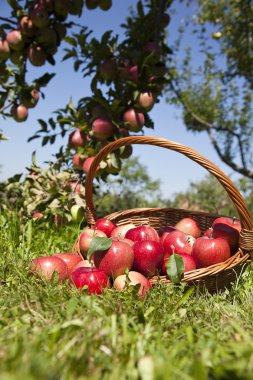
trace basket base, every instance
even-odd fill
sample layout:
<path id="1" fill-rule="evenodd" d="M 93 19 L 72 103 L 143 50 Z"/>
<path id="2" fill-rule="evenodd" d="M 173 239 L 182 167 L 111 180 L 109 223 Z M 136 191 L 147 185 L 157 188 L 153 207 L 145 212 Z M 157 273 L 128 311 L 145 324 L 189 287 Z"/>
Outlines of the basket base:
<path id="1" fill-rule="evenodd" d="M 249 260 L 241 264 L 237 265 L 233 268 L 227 269 L 221 273 L 213 274 L 215 275 L 209 275 L 202 278 L 190 281 L 186 281 L 182 280 L 182 282 L 186 282 L 188 287 L 195 286 L 200 292 L 204 293 L 207 291 L 212 294 L 223 292 L 228 289 L 229 291 L 234 284 L 238 281 L 250 262 L 252 262 Z M 160 281 L 166 284 L 172 284 L 165 275 L 160 277 L 154 277 L 149 281 L 154 285 Z"/>

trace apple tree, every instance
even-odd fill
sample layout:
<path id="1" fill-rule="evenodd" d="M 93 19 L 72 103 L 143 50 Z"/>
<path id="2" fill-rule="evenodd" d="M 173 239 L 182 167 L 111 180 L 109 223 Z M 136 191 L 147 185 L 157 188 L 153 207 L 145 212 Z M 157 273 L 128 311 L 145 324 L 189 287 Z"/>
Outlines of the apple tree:
<path id="1" fill-rule="evenodd" d="M 245 0 L 198 0 L 192 1 L 182 0 L 183 5 L 188 6 L 188 16 L 180 30 L 180 36 L 174 46 L 174 55 L 175 59 L 167 91 L 168 101 L 178 105 L 182 109 L 184 122 L 188 131 L 196 134 L 206 132 L 214 148 L 220 159 L 237 173 L 252 180 L 253 176 L 252 164 L 253 122 L 252 96 L 253 82 L 253 30 L 252 26 L 253 14 L 252 2 Z M 190 47 L 186 39 L 190 33 L 196 35 L 196 44 Z"/>
<path id="2" fill-rule="evenodd" d="M 168 10 L 173 0 L 142 0 L 136 2 L 136 9 L 131 12 L 122 26 L 124 38 L 120 40 L 118 35 L 106 30 L 100 39 L 95 38 L 85 24 L 85 18 L 82 14 L 83 8 L 86 12 L 99 6 L 103 11 L 109 11 L 112 4 L 111 0 L 41 0 L 25 1 L 7 0 L 11 8 L 10 16 L 5 18 L 1 17 L 0 34 L 0 71 L 1 75 L 0 96 L 0 113 L 5 118 L 12 118 L 18 122 L 25 122 L 29 116 L 29 109 L 36 106 L 37 102 L 46 95 L 47 84 L 52 80 L 55 74 L 45 73 L 28 84 L 27 75 L 29 68 L 28 62 L 35 67 L 41 67 L 47 62 L 54 66 L 55 62 L 54 57 L 61 47 L 65 53 L 63 60 L 73 60 L 73 70 L 89 78 L 92 96 L 82 98 L 75 104 L 71 101 L 57 110 L 56 115 L 48 120 L 38 119 L 39 128 L 29 140 L 41 139 L 42 145 L 53 144 L 59 136 L 68 136 L 68 146 L 62 146 L 56 155 L 56 161 L 50 163 L 49 172 L 52 180 L 59 181 L 64 188 L 73 181 L 76 190 L 85 177 L 95 154 L 104 146 L 118 138 L 138 133 L 144 133 L 144 128 L 154 128 L 149 112 L 159 100 L 165 84 L 172 51 L 166 44 L 166 28 L 170 21 Z M 34 183 L 38 187 L 36 196 L 43 198 L 44 210 L 53 205 L 57 215 L 62 212 L 65 198 L 61 198 L 60 193 L 52 191 L 51 186 L 47 187 L 45 179 L 49 174 L 40 170 L 36 165 L 32 165 L 26 179 L 28 191 L 32 191 L 31 197 L 35 196 Z M 97 176 L 105 182 L 109 174 L 118 174 L 123 161 L 132 155 L 132 147 L 126 147 L 109 155 L 100 165 Z M 38 201 L 28 203 L 27 212 L 31 215 L 36 209 Z M 81 23 L 76 19 L 79 15 Z M 3 131 L 0 138 L 4 138 Z"/>

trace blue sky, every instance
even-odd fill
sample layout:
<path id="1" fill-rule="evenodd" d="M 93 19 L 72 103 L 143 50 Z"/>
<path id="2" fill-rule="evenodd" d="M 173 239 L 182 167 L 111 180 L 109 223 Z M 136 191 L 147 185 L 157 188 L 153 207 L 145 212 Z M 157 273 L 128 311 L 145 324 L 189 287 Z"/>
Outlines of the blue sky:
<path id="1" fill-rule="evenodd" d="M 30 164 L 32 151 L 36 150 L 37 160 L 41 166 L 45 160 L 51 159 L 52 153 L 57 152 L 59 146 L 67 142 L 67 138 L 57 140 L 56 144 L 52 146 L 41 147 L 41 143 L 38 139 L 27 144 L 27 139 L 39 128 L 37 118 L 47 119 L 52 116 L 52 112 L 58 108 L 65 107 L 71 95 L 74 102 L 82 97 L 90 95 L 89 81 L 83 79 L 73 71 L 72 61 L 61 62 L 62 52 L 56 56 L 56 66 L 47 65 L 40 68 L 28 67 L 30 80 L 46 72 L 57 72 L 56 76 L 45 90 L 46 100 L 41 99 L 36 107 L 30 110 L 29 119 L 24 123 L 17 123 L 10 119 L 0 119 L 0 127 L 9 138 L 7 142 L 0 142 L 0 182 L 17 173 L 25 172 L 25 167 Z M 200 166 L 181 155 L 158 147 L 140 146 L 134 145 L 134 154 L 138 156 L 141 163 L 146 165 L 152 178 L 161 180 L 163 195 L 168 198 L 176 192 L 185 190 L 190 182 L 198 181 L 204 177 L 207 172 Z M 173 106 L 167 105 L 163 97 L 150 113 L 155 125 L 155 130 L 145 129 L 145 134 L 164 138 L 175 141 L 191 147 L 209 159 L 231 177 L 231 169 L 221 162 L 212 147 L 206 134 L 192 134 L 186 131 L 181 119 L 181 112 Z M 82 22 L 94 31 L 97 37 L 109 29 L 117 33 L 122 33 L 120 26 L 128 12 L 130 6 L 135 6 L 138 1 L 130 0 L 114 0 L 112 9 L 107 12 L 96 10 L 91 11 L 83 10 Z M 169 27 L 169 35 L 174 36 L 186 12 L 181 3 L 177 7 L 177 13 L 172 17 L 172 21 Z M 4 0 L 0 10 L 0 17 L 9 14 L 8 0 Z M 186 43 L 192 44 L 193 36 L 188 35 Z"/>

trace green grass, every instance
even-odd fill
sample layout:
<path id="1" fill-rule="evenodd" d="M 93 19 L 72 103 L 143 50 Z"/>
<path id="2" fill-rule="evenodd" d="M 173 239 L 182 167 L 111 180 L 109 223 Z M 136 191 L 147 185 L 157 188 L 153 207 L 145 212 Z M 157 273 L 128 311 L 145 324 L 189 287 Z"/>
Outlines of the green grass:
<path id="1" fill-rule="evenodd" d="M 102 297 L 90 296 L 55 281 L 48 283 L 29 274 L 29 265 L 32 258 L 41 255 L 70 250 L 78 232 L 77 228 L 66 228 L 61 230 L 40 226 L 30 221 L 22 229 L 17 218 L 10 219 L 0 215 L 1 278 L 0 317 L 0 380 L 39 380 L 106 379 L 110 380 L 133 379 L 143 380 L 162 379 L 190 380 L 221 379 L 253 379 L 253 290 L 252 268 L 247 269 L 238 283 L 229 291 L 216 295 L 203 294 L 180 287 L 157 284 L 144 300 L 139 300 L 134 292 L 120 293 L 109 288 Z"/>

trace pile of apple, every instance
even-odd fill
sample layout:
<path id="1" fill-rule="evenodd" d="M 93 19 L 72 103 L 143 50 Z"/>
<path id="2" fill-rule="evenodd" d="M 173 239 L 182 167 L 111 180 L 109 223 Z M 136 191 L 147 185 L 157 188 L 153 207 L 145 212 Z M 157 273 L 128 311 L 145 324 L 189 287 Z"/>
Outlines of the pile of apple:
<path id="1" fill-rule="evenodd" d="M 130 286 L 139 284 L 138 296 L 143 298 L 152 286 L 149 278 L 155 275 L 169 275 L 169 266 L 170 258 L 178 255 L 182 258 L 183 266 L 183 273 L 221 263 L 225 261 L 238 250 L 241 227 L 239 219 L 227 217 L 220 217 L 215 219 L 211 227 L 202 234 L 198 222 L 191 218 L 184 218 L 174 225 L 167 225 L 160 228 L 159 233 L 149 225 L 136 226 L 130 223 L 125 225 L 117 226 L 106 218 L 98 219 L 95 224 L 94 228 L 87 228 L 79 235 L 78 242 L 81 255 L 70 253 L 59 253 L 52 256 L 40 257 L 33 260 L 31 264 L 31 271 L 50 280 L 55 271 L 60 281 L 68 279 L 70 286 L 75 286 L 79 289 L 88 288 L 88 294 L 102 294 L 104 288 L 108 288 L 112 284 L 115 289 L 123 290 Z"/>

